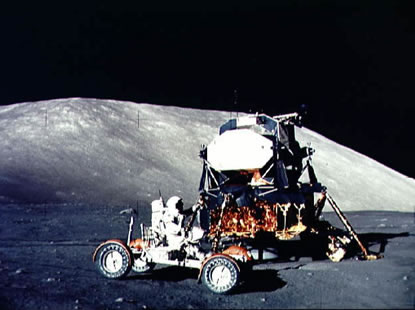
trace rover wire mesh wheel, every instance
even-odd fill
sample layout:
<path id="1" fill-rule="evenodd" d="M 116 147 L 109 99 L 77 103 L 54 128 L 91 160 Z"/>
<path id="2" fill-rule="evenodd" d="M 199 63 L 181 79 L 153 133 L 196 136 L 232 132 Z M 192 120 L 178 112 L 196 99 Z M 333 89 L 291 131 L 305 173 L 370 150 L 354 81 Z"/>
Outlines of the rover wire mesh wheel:
<path id="1" fill-rule="evenodd" d="M 203 267 L 202 276 L 202 281 L 206 287 L 210 290 L 215 293 L 224 294 L 231 292 L 237 285 L 239 280 L 239 271 L 238 267 L 234 261 L 224 256 L 219 256 L 210 259 Z"/>
<path id="2" fill-rule="evenodd" d="M 140 253 L 134 255 L 133 257 L 132 270 L 137 273 L 143 273 L 151 271 L 155 266 L 155 264 L 154 263 L 150 263 L 146 261 L 144 255 L 145 255 L 144 252 L 140 252 Z"/>
<path id="3" fill-rule="evenodd" d="M 104 245 L 98 250 L 97 254 L 97 258 L 95 262 L 97 268 L 101 274 L 108 278 L 117 279 L 123 278 L 128 274 L 131 269 L 131 264 L 129 254 L 125 248 L 121 244 L 113 242 L 115 243 L 108 243 Z"/>

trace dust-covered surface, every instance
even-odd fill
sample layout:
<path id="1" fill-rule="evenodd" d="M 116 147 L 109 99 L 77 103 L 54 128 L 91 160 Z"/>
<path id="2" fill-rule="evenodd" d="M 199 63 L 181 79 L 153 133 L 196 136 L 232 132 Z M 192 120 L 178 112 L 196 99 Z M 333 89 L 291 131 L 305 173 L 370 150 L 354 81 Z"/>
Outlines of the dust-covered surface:
<path id="1" fill-rule="evenodd" d="M 126 239 L 128 228 L 128 217 L 118 214 L 124 208 L 81 204 L 61 204 L 57 205 L 0 205 L 0 262 L 0 309 L 111 309 L 210 308 L 214 309 L 295 308 L 388 308 L 393 309 L 414 307 L 415 280 L 415 235 L 414 214 L 395 212 L 349 212 L 348 216 L 362 240 L 375 253 L 383 252 L 384 258 L 376 261 L 360 261 L 354 256 L 334 264 L 310 245 L 299 240 L 283 241 L 280 248 L 280 259 L 256 265 L 251 273 L 245 275 L 245 281 L 233 295 L 217 295 L 210 292 L 201 284 L 197 284 L 197 271 L 175 267 L 157 266 L 152 273 L 144 275 L 132 273 L 124 280 L 108 280 L 99 274 L 92 261 L 92 253 L 99 243 L 110 238 Z M 334 212 L 324 214 L 326 219 L 337 225 Z M 149 222 L 149 214 L 142 212 L 139 216 L 140 221 Z"/>
<path id="2" fill-rule="evenodd" d="M 320 182 L 322 182 L 335 197 L 336 201 L 340 202 L 342 210 L 383 210 L 415 212 L 415 180 L 399 173 L 366 156 L 332 141 L 306 128 L 301 128 L 296 131 L 298 140 L 304 144 L 309 143 L 316 150 L 313 159 L 313 164 Z"/>
<path id="3" fill-rule="evenodd" d="M 92 259 L 93 251 L 102 241 L 115 238 L 127 239 L 128 219 L 118 213 L 127 207 L 138 207 L 139 221 L 150 222 L 150 201 L 159 198 L 159 189 L 166 199 L 171 195 L 180 194 L 188 207 L 196 201 L 202 164 L 198 154 L 201 144 L 208 144 L 218 132 L 218 127 L 231 116 L 229 112 L 207 111 L 107 100 L 71 98 L 0 107 L 0 309 L 123 309 L 188 308 L 415 308 L 415 265 L 414 212 L 415 180 L 398 173 L 369 158 L 329 140 L 306 128 L 297 128 L 297 137 L 302 147 L 310 143 L 316 150 L 313 161 L 317 176 L 345 213 L 365 244 L 374 252 L 382 252 L 385 258 L 374 261 L 358 261 L 354 252 L 339 264 L 329 261 L 316 245 L 298 240 L 280 242 L 278 249 L 279 259 L 256 265 L 252 273 L 247 274 L 239 289 L 230 296 L 215 295 L 196 282 L 197 271 L 159 266 L 153 273 L 145 275 L 131 274 L 126 280 L 114 281 L 103 278 L 95 269 Z M 342 227 L 332 212 L 325 212 L 326 218 L 338 227 Z"/>
<path id="4" fill-rule="evenodd" d="M 150 201 L 157 198 L 159 190 L 166 197 L 177 194 L 181 195 L 187 203 L 194 203 L 197 199 L 202 163 L 198 155 L 202 144 L 209 144 L 218 132 L 218 127 L 231 117 L 236 117 L 236 113 L 181 108 L 119 101 L 78 98 L 69 98 L 11 105 L 0 107 L 0 202 L 58 202 L 83 202 L 112 205 L 123 204 L 135 205 L 137 200 Z M 344 210 L 385 210 L 415 212 L 415 180 L 398 173 L 365 156 L 338 144 L 306 128 L 297 128 L 297 137 L 302 147 L 310 143 L 316 150 L 313 160 L 317 176 Z"/>
<path id="5" fill-rule="evenodd" d="M 21 104 L 0 108 L 0 128 L 2 135 L 2 146 L 0 150 L 0 199 L 7 200 L 37 202 L 86 202 L 113 204 L 126 203 L 135 204 L 137 199 L 158 194 L 159 188 L 165 196 L 177 193 L 192 201 L 197 198 L 197 186 L 201 171 L 201 161 L 198 156 L 201 144 L 209 142 L 217 132 L 218 126 L 227 119 L 228 113 L 204 111 L 116 101 L 73 98 Z"/>

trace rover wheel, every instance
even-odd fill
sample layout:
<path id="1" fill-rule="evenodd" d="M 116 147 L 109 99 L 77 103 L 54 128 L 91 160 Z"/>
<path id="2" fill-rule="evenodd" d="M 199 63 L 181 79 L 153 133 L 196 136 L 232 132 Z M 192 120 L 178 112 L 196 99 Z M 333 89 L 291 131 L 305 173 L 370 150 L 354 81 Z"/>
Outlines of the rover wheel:
<path id="1" fill-rule="evenodd" d="M 145 260 L 144 253 L 142 252 L 138 254 L 134 254 L 134 258 L 132 266 L 132 270 L 137 273 L 143 273 L 151 271 L 155 266 L 155 264 L 154 263 L 150 263 Z"/>
<path id="2" fill-rule="evenodd" d="M 129 272 L 131 270 L 131 266 L 129 254 L 124 247 L 117 243 L 109 243 L 104 245 L 98 250 L 97 255 L 96 264 L 97 268 L 101 274 L 108 278 L 117 279 L 125 277 Z"/>
<path id="3" fill-rule="evenodd" d="M 203 268 L 202 275 L 202 281 L 206 287 L 214 293 L 225 294 L 233 290 L 237 286 L 239 279 L 239 270 L 235 262 L 228 258 L 223 256 L 219 256 L 211 259 L 207 262 Z"/>

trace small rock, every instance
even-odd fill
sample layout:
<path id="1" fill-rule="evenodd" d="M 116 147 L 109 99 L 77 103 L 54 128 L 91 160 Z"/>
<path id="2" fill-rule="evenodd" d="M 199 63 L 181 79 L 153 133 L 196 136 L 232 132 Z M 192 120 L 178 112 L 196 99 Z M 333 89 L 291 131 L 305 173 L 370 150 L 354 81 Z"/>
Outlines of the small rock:
<path id="1" fill-rule="evenodd" d="M 403 279 L 405 281 L 409 280 L 408 279 L 408 276 L 404 276 Z"/>
<path id="2" fill-rule="evenodd" d="M 117 303 L 122 303 L 124 300 L 125 299 L 121 297 L 119 298 L 118 298 L 114 301 Z"/>
<path id="3" fill-rule="evenodd" d="M 266 301 L 266 298 L 261 298 L 261 301 L 264 302 Z"/>
<path id="4" fill-rule="evenodd" d="M 142 309 L 146 310 L 144 309 L 148 309 L 149 308 L 145 305 L 143 305 L 142 308 Z"/>
<path id="5" fill-rule="evenodd" d="M 314 274 L 312 272 L 308 272 L 307 274 L 308 276 L 312 276 Z"/>
<path id="6" fill-rule="evenodd" d="M 15 273 L 16 274 L 20 274 L 24 272 L 24 269 L 22 268 L 20 268 L 16 270 Z"/>
<path id="7" fill-rule="evenodd" d="M 76 299 L 75 302 L 77 304 L 79 304 L 79 299 Z"/>
<path id="8" fill-rule="evenodd" d="M 57 279 L 53 278 L 49 278 L 45 281 L 49 282 L 53 282 Z"/>

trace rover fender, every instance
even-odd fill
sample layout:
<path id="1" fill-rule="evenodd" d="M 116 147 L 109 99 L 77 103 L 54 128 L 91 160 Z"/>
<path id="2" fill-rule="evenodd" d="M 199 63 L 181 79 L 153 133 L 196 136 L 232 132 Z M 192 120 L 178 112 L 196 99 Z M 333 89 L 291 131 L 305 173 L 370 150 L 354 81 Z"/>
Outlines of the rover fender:
<path id="1" fill-rule="evenodd" d="M 132 261 L 131 256 L 131 251 L 126 245 L 124 242 L 118 239 L 110 239 L 100 244 L 96 249 L 93 254 L 93 263 L 94 261 L 95 263 L 97 254 L 100 249 L 107 244 L 111 243 L 115 243 L 120 245 L 123 249 L 124 248 L 128 255 L 129 263 L 130 265 Z"/>
<path id="2" fill-rule="evenodd" d="M 226 254 L 226 255 L 230 256 L 236 260 L 244 262 L 247 262 L 252 260 L 252 257 L 247 249 L 243 247 L 235 245 L 232 245 L 222 252 L 222 254 Z"/>
<path id="3" fill-rule="evenodd" d="M 132 240 L 129 245 L 129 247 L 134 248 L 138 250 L 144 249 L 149 247 L 150 245 L 148 241 L 144 241 L 143 239 L 139 238 L 138 239 Z"/>

